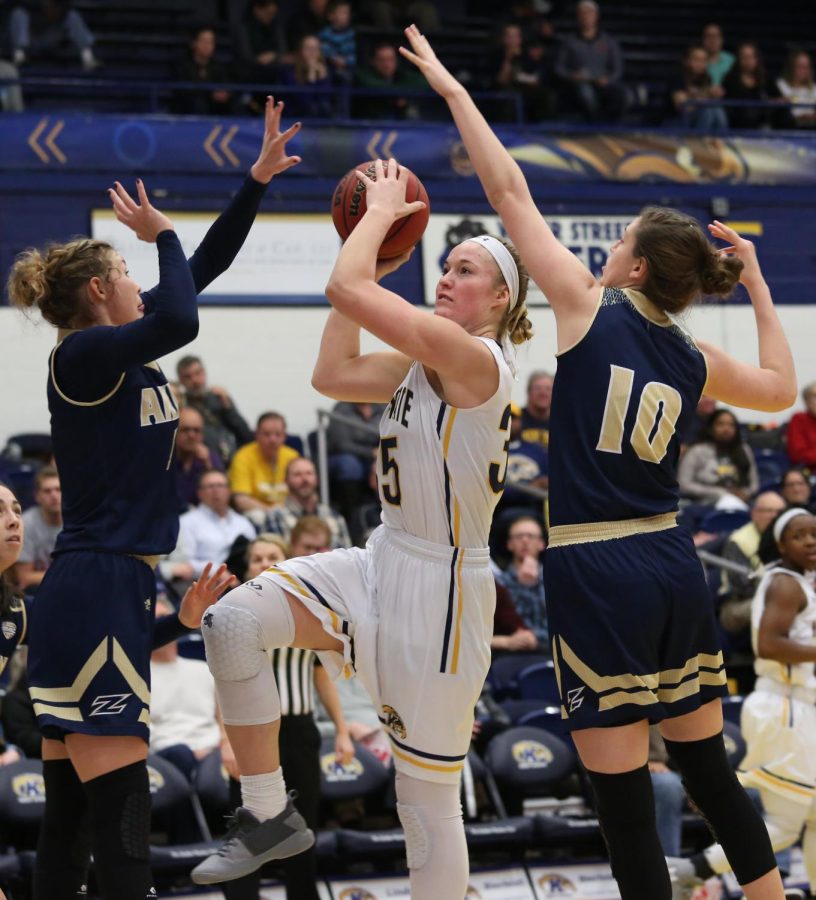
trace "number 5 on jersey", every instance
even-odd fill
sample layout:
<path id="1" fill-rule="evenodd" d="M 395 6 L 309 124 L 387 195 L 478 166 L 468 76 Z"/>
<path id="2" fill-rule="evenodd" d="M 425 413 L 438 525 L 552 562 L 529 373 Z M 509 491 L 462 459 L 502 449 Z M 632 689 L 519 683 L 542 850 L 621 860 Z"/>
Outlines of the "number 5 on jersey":
<path id="1" fill-rule="evenodd" d="M 384 500 L 390 504 L 397 506 L 401 506 L 401 492 L 398 463 L 392 454 L 398 447 L 398 437 L 392 436 L 380 439 L 379 451 L 382 495 Z"/>
<path id="2" fill-rule="evenodd" d="M 682 397 L 675 388 L 660 382 L 648 382 L 642 390 L 634 426 L 630 438 L 630 443 L 638 457 L 644 461 L 659 464 L 665 456 L 682 408 Z M 631 369 L 611 364 L 611 371 L 601 430 L 596 449 L 602 452 L 621 454 L 625 421 L 630 402 L 635 372 Z"/>

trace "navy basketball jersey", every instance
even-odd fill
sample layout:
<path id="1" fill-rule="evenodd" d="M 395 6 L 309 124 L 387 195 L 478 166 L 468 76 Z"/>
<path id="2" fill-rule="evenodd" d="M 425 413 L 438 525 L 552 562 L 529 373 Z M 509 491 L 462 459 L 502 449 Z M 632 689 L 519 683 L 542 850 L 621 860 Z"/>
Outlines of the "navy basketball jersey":
<path id="1" fill-rule="evenodd" d="M 58 379 L 60 349 L 82 335 L 69 333 L 51 353 L 48 394 L 54 452 L 61 479 L 64 527 L 56 541 L 55 553 L 77 550 L 97 550 L 144 555 L 167 554 L 175 548 L 178 530 L 177 498 L 170 468 L 179 411 L 163 373 L 156 362 L 127 368 L 108 392 L 94 400 L 78 400 L 65 393 Z"/>
<path id="2" fill-rule="evenodd" d="M 604 289 L 595 317 L 581 341 L 559 355 L 550 417 L 550 487 L 549 504 L 550 524 L 555 526 L 650 517 L 678 509 L 677 468 L 680 438 L 688 426 L 706 382 L 707 370 L 703 355 L 690 336 L 642 294 L 632 290 Z"/>

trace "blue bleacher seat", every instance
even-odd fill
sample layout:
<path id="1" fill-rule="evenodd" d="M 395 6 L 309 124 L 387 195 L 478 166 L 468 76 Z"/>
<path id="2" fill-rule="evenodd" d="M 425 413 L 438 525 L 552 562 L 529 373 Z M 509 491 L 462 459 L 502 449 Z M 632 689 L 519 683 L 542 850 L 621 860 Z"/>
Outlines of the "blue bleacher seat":
<path id="1" fill-rule="evenodd" d="M 700 530 L 712 533 L 730 533 L 746 524 L 750 521 L 750 513 L 747 511 L 738 510 L 728 511 L 715 509 L 703 516 L 699 524 Z"/>
<path id="2" fill-rule="evenodd" d="M 530 711 L 520 716 L 515 723 L 519 726 L 527 726 L 540 728 L 557 735 L 564 736 L 568 734 L 565 722 L 562 718 L 560 706 L 544 706 L 532 711 Z"/>
<path id="3" fill-rule="evenodd" d="M 560 706 L 560 697 L 554 663 L 549 660 L 528 666 L 518 673 L 517 679 L 520 698 L 530 700 L 540 700 L 544 704 L 552 706 Z"/>
<path id="4" fill-rule="evenodd" d="M 737 768 L 746 754 L 747 748 L 746 742 L 741 733 L 739 725 L 728 720 L 724 720 L 723 736 L 726 747 L 726 753 L 733 768 Z"/>
<path id="5" fill-rule="evenodd" d="M 304 455 L 304 443 L 301 437 L 297 435 L 287 434 L 285 441 L 285 445 L 295 450 L 300 456 Z"/>
<path id="6" fill-rule="evenodd" d="M 488 675 L 488 681 L 491 685 L 493 697 L 499 701 L 511 698 L 518 698 L 518 675 L 523 669 L 528 668 L 537 663 L 547 662 L 549 657 L 536 654 L 507 654 L 493 659 Z"/>
<path id="7" fill-rule="evenodd" d="M 321 796 L 328 801 L 340 801 L 365 797 L 383 789 L 390 778 L 389 770 L 369 751 L 364 747 L 355 743 L 355 755 L 350 763 L 343 765 L 337 761 L 334 752 L 334 737 L 327 737 L 321 742 L 320 755 L 321 779 Z"/>
<path id="8" fill-rule="evenodd" d="M 728 695 L 722 698 L 722 706 L 724 719 L 740 726 L 741 711 L 744 699 L 742 695 L 736 694 Z"/>
<path id="9" fill-rule="evenodd" d="M 492 738 L 485 753 L 485 761 L 500 787 L 507 787 L 528 796 L 544 793 L 552 784 L 575 772 L 576 754 L 564 740 L 543 729 L 527 726 L 517 726 L 501 733 Z"/>

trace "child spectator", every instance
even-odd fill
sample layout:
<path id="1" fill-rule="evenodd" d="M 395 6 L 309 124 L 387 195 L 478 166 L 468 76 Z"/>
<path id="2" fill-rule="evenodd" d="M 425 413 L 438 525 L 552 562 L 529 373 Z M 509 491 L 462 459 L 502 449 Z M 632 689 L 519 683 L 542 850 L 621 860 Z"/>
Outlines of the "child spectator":
<path id="1" fill-rule="evenodd" d="M 357 60 L 356 33 L 351 24 L 351 3 L 347 0 L 331 0 L 326 11 L 328 25 L 319 32 L 320 46 L 334 82 L 342 84 L 350 84 Z"/>
<path id="2" fill-rule="evenodd" d="M 811 128 L 816 127 L 816 84 L 814 84 L 812 62 L 808 53 L 800 49 L 790 51 L 782 75 L 777 81 L 777 86 L 782 97 L 791 104 L 814 103 L 814 106 L 791 106 L 790 111 L 794 127 L 801 128 Z"/>
<path id="3" fill-rule="evenodd" d="M 333 106 L 332 97 L 324 91 L 332 85 L 326 61 L 323 56 L 320 41 L 316 35 L 304 35 L 299 41 L 293 63 L 281 71 L 281 83 L 285 85 L 304 87 L 310 86 L 317 89 L 313 92 L 300 91 L 287 96 L 287 112 L 292 116 L 305 117 L 330 118 L 333 114 Z"/>

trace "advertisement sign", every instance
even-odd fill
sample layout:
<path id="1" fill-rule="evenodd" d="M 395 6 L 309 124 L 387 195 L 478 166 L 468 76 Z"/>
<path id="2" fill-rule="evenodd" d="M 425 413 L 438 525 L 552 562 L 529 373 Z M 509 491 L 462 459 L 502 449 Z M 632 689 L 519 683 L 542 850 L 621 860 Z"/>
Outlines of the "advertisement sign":
<path id="1" fill-rule="evenodd" d="M 340 249 L 340 239 L 328 214 L 258 214 L 244 245 L 231 266 L 201 293 L 203 302 L 229 302 L 247 304 L 327 304 L 324 289 Z M 110 242 L 124 258 L 130 271 L 138 277 L 142 290 L 156 285 L 159 279 L 158 256 L 155 245 L 140 241 L 132 231 L 118 221 L 110 210 L 96 209 L 92 211 L 91 230 L 92 237 Z M 201 242 L 218 213 L 187 213 L 171 212 L 170 216 L 185 252 L 190 256 Z"/>

